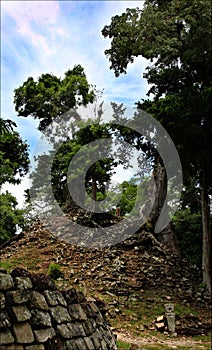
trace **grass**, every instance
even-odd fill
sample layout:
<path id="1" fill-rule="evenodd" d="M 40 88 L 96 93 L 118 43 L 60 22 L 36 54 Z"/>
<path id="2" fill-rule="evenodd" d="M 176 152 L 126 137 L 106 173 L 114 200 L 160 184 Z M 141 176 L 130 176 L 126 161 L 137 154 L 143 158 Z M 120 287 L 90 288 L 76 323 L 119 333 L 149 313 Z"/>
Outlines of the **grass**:
<path id="1" fill-rule="evenodd" d="M 4 260 L 0 261 L 0 268 L 4 269 L 9 272 L 15 268 L 21 267 L 26 268 L 32 269 L 32 270 L 36 269 L 37 264 L 41 261 L 40 260 L 39 258 L 31 257 L 30 259 L 26 259 L 26 257 L 19 257 L 15 258 L 9 258 L 6 260 Z"/>
<path id="2" fill-rule="evenodd" d="M 117 340 L 116 344 L 118 349 L 121 350 L 130 350 L 130 344 L 119 340 Z"/>

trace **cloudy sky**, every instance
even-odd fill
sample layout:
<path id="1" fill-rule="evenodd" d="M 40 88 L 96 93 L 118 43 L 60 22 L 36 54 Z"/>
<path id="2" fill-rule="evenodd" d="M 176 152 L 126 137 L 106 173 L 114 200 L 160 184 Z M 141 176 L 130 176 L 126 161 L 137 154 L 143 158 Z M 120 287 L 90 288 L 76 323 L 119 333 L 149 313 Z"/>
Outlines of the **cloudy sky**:
<path id="1" fill-rule="evenodd" d="M 43 73 L 52 73 L 63 78 L 63 73 L 76 64 L 81 64 L 84 68 L 89 83 L 94 84 L 99 88 L 104 89 L 103 100 L 107 102 L 114 101 L 132 105 L 141 98 L 144 98 L 148 88 L 146 82 L 142 77 L 147 62 L 140 58 L 135 60 L 135 64 L 129 65 L 128 74 L 115 79 L 114 73 L 109 68 L 109 63 L 103 51 L 110 47 L 110 40 L 104 39 L 101 32 L 105 24 L 109 24 L 112 16 L 123 13 L 127 7 L 142 7 L 144 1 L 1 1 L 1 53 L 2 69 L 1 84 L 2 90 L 1 115 L 5 118 L 9 118 L 15 121 L 18 126 L 18 130 L 21 135 L 29 144 L 31 153 L 36 142 L 40 137 L 40 133 L 36 130 L 37 124 L 33 119 L 16 117 L 13 102 L 13 95 L 14 89 L 20 86 L 31 75 L 35 80 Z M 22 187 L 28 187 L 25 180 L 21 187 L 14 192 L 17 196 L 21 195 Z"/>

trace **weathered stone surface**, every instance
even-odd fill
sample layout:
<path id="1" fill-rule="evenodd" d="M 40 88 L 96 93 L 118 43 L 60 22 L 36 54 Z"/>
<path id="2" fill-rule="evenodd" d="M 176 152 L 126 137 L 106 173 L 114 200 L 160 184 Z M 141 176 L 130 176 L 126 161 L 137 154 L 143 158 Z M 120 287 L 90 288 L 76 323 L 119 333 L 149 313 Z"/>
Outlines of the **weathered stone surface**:
<path id="1" fill-rule="evenodd" d="M 1 272 L 6 279 L 5 288 L 9 288 L 0 293 L 0 297 L 2 309 L 0 316 L 0 326 L 1 330 L 0 343 L 0 350 L 101 350 L 116 350 L 115 342 L 106 321 L 97 305 L 93 302 L 93 298 L 87 301 L 81 292 L 77 292 L 73 289 L 67 292 L 62 293 L 58 291 L 48 278 L 46 280 L 44 275 L 32 277 L 29 272 L 22 269 L 16 269 L 12 276 L 12 284 L 8 282 L 7 273 L 1 270 Z M 35 291 L 35 284 L 36 280 L 39 284 Z M 43 290 L 47 285 L 50 289 Z"/>
<path id="2" fill-rule="evenodd" d="M 5 312 L 1 312 L 0 315 L 0 328 L 8 328 L 11 324 L 8 314 Z"/>
<path id="3" fill-rule="evenodd" d="M 16 290 L 12 291 L 9 291 L 7 294 L 7 302 L 9 305 L 16 304 L 20 304 L 28 302 L 30 298 L 30 294 L 29 294 L 28 290 Z"/>
<path id="4" fill-rule="evenodd" d="M 36 308 L 40 310 L 46 310 L 48 309 L 48 305 L 43 295 L 40 293 L 36 291 L 32 291 L 31 294 L 30 303 L 30 307 L 32 308 Z"/>
<path id="5" fill-rule="evenodd" d="M 50 310 L 52 317 L 55 322 L 61 324 L 59 323 L 70 322 L 71 320 L 71 318 L 66 308 L 59 306 L 54 306 L 56 307 L 51 307 Z"/>
<path id="6" fill-rule="evenodd" d="M 95 349 L 100 349 L 101 347 L 101 338 L 100 336 L 96 334 L 96 331 L 93 336 L 92 334 L 92 336 L 88 339 L 91 339 L 93 344 L 94 344 Z"/>
<path id="7" fill-rule="evenodd" d="M 15 281 L 16 288 L 21 289 L 31 289 L 32 287 L 32 283 L 29 277 L 17 277 L 16 276 Z"/>
<path id="8" fill-rule="evenodd" d="M 49 339 L 51 339 L 56 335 L 55 330 L 51 327 L 52 328 L 47 328 L 38 330 L 34 330 L 35 339 L 40 343 L 44 343 L 45 342 Z"/>
<path id="9" fill-rule="evenodd" d="M 81 321 L 87 320 L 87 317 L 83 309 L 80 304 L 73 304 L 68 308 L 69 312 L 70 315 L 73 320 L 83 320 Z"/>
<path id="10" fill-rule="evenodd" d="M 14 287 L 13 279 L 12 279 L 11 275 L 7 274 L 4 274 L 0 272 L 0 290 L 8 290 Z"/>
<path id="11" fill-rule="evenodd" d="M 71 339 L 73 340 L 66 340 L 65 343 L 65 350 L 77 350 L 75 340 Z"/>
<path id="12" fill-rule="evenodd" d="M 67 339 L 71 339 L 73 336 L 73 334 L 69 327 L 65 324 L 61 324 L 57 326 L 57 329 L 59 333 L 62 337 L 62 338 Z"/>
<path id="13" fill-rule="evenodd" d="M 1 331 L 0 340 L 0 345 L 12 344 L 13 343 L 15 339 L 14 338 L 9 330 L 4 330 L 6 331 Z"/>
<path id="14" fill-rule="evenodd" d="M 48 312 L 44 311 L 36 310 L 32 310 L 31 313 L 32 313 L 31 324 L 36 327 L 52 327 L 51 318 Z"/>
<path id="15" fill-rule="evenodd" d="M 5 297 L 3 293 L 0 293 L 0 308 L 3 309 L 5 308 Z"/>
<path id="16" fill-rule="evenodd" d="M 71 331 L 72 337 L 86 337 L 86 334 L 82 324 L 78 322 L 74 322 L 76 323 L 69 323 L 67 324 L 69 328 Z"/>
<path id="17" fill-rule="evenodd" d="M 45 350 L 44 345 L 40 344 L 38 345 L 33 345 L 27 346 L 26 345 L 25 350 Z"/>
<path id="18" fill-rule="evenodd" d="M 75 340 L 76 348 L 77 350 L 81 349 L 82 350 L 88 350 L 87 346 L 84 340 L 84 338 L 79 338 Z"/>
<path id="19" fill-rule="evenodd" d="M 85 337 L 84 340 L 84 341 L 86 345 L 88 350 L 92 350 L 99 349 L 99 347 L 95 347 L 94 343 L 93 342 L 89 337 Z"/>
<path id="20" fill-rule="evenodd" d="M 33 342 L 34 340 L 34 336 L 31 327 L 29 323 L 17 323 L 19 324 L 14 324 L 13 328 L 14 332 L 14 333 L 16 337 L 17 342 L 23 344 L 29 344 Z"/>
<path id="21" fill-rule="evenodd" d="M 160 323 L 156 323 L 156 328 L 160 331 L 164 330 L 165 329 L 165 325 L 164 322 L 158 322 Z"/>
<path id="22" fill-rule="evenodd" d="M 16 344 L 18 345 L 14 344 L 16 345 L 12 344 L 11 344 L 9 345 L 6 346 L 6 345 L 0 347 L 0 350 L 24 350 L 24 347 L 21 345 Z"/>
<path id="23" fill-rule="evenodd" d="M 164 320 L 164 316 L 160 316 L 156 318 L 156 322 L 160 323 L 161 322 Z"/>
<path id="24" fill-rule="evenodd" d="M 45 293 L 44 294 L 48 303 L 50 306 L 54 306 L 58 305 L 58 304 L 63 306 L 67 306 L 67 303 L 62 294 L 58 291 L 47 290 L 43 292 Z"/>
<path id="25" fill-rule="evenodd" d="M 94 332 L 97 327 L 97 325 L 95 321 L 96 320 L 91 319 L 87 319 L 87 320 L 83 322 L 83 325 L 86 335 L 89 336 Z"/>
<path id="26" fill-rule="evenodd" d="M 23 322 L 29 320 L 31 318 L 31 314 L 28 308 L 24 305 L 16 305 L 18 306 L 13 306 L 12 309 L 14 317 L 15 322 Z"/>
<path id="27" fill-rule="evenodd" d="M 45 274 L 33 274 L 31 277 L 31 282 L 32 280 L 33 287 L 36 291 L 43 292 L 43 291 L 48 289 L 51 290 L 55 290 L 56 288 L 54 281 L 49 277 L 44 275 Z"/>

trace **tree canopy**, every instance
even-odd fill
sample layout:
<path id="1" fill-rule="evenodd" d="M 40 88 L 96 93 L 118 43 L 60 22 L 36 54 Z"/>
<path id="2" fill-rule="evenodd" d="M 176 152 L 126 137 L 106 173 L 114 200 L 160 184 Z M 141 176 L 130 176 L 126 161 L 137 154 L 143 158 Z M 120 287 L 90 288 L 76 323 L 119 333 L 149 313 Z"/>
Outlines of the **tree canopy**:
<path id="1" fill-rule="evenodd" d="M 87 78 L 81 65 L 76 65 L 73 69 L 69 69 L 65 74 L 65 77 L 62 79 L 52 74 L 47 73 L 40 76 L 36 82 L 31 76 L 19 88 L 15 89 L 14 101 L 16 110 L 19 116 L 27 117 L 31 116 L 36 119 L 39 119 L 39 130 L 44 130 L 56 117 L 61 115 L 78 105 L 86 105 L 90 102 L 93 102 L 95 97 L 95 88 L 88 84 Z"/>
<path id="2" fill-rule="evenodd" d="M 0 129 L 1 133 L 0 144 L 0 164 L 1 162 L 0 170 L 1 168 L 0 175 L 0 187 L 7 182 L 14 184 L 20 183 L 22 177 L 28 172 L 29 166 L 28 150 L 28 146 L 21 138 L 18 132 L 14 130 L 16 124 L 12 121 L 8 119 L 4 119 L 0 118 Z"/>
<path id="3" fill-rule="evenodd" d="M 0 146 L 0 161 L 1 165 L 0 182 L 0 189 L 2 189 L 3 184 L 8 183 L 15 184 L 19 184 L 24 176 L 28 172 L 29 166 L 28 150 L 28 146 L 21 138 L 17 131 L 13 129 L 17 126 L 12 120 L 0 118 L 0 127 L 1 131 Z M 23 211 L 17 208 L 18 203 L 15 197 L 11 195 L 7 190 L 6 193 L 0 193 L 0 244 L 7 240 L 11 238 L 15 234 L 17 230 L 17 225 L 21 229 L 24 225 L 24 221 Z"/>

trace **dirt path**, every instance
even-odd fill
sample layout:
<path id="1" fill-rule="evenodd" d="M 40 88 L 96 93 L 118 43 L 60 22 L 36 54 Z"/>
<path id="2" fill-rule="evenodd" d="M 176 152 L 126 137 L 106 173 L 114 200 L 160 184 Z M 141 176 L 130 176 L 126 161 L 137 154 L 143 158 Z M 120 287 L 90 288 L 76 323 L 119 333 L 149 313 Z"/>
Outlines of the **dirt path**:
<path id="1" fill-rule="evenodd" d="M 117 339 L 126 342 L 139 346 L 139 347 L 147 345 L 162 345 L 167 346 L 171 349 L 178 349 L 178 346 L 189 346 L 191 350 L 204 349 L 206 349 L 205 344 L 208 344 L 208 350 L 210 346 L 210 342 L 204 342 L 200 340 L 194 340 L 190 337 L 177 337 L 165 339 L 161 339 L 154 336 L 150 336 L 150 335 L 142 337 L 135 337 L 129 334 L 125 331 L 120 330 L 119 332 L 115 332 L 117 336 Z"/>

